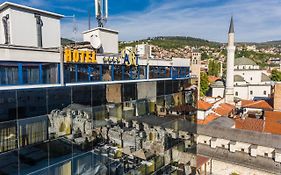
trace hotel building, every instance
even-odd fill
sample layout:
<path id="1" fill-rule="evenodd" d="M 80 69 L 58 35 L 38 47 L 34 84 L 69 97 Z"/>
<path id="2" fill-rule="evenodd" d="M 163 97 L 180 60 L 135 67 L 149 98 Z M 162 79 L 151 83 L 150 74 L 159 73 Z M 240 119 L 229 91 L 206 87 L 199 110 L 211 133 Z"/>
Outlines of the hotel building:
<path id="1" fill-rule="evenodd" d="M 83 33 L 84 42 L 61 46 L 60 20 L 65 16 L 62 15 L 8 2 L 0 4 L 0 140 L 0 174 L 88 174 L 125 172 L 119 168 L 118 161 L 110 158 L 102 153 L 98 154 L 95 151 L 97 145 L 104 141 L 102 129 L 119 125 L 121 121 L 132 117 L 156 115 L 165 117 L 172 108 L 179 106 L 194 106 L 197 93 L 195 89 L 190 87 L 190 60 L 180 58 L 157 60 L 139 56 L 132 50 L 128 49 L 118 54 L 118 32 L 104 28 L 96 28 Z M 101 42 L 100 47 L 95 50 L 92 46 L 93 42 Z M 95 35 L 99 40 L 94 40 Z M 189 120 L 192 120 L 192 113 Z"/>

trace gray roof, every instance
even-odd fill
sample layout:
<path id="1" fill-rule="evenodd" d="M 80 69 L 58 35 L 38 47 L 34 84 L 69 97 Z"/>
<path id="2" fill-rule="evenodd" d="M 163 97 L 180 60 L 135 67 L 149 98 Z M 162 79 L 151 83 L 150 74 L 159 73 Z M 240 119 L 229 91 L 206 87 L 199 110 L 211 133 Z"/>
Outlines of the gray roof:
<path id="1" fill-rule="evenodd" d="M 200 155 L 206 156 L 210 158 L 212 158 L 216 160 L 221 160 L 228 163 L 241 165 L 247 167 L 257 170 L 260 170 L 276 174 L 281 174 L 281 164 L 277 162 L 276 162 L 272 159 L 260 156 L 254 157 L 247 153 L 241 152 L 242 151 L 237 151 L 234 153 L 231 152 L 227 149 L 217 147 L 216 149 L 211 148 L 209 145 L 199 144 L 196 146 L 197 150 L 197 154 Z"/>
<path id="2" fill-rule="evenodd" d="M 213 137 L 220 138 L 228 140 L 237 141 L 252 144 L 268 147 L 274 148 L 281 149 L 281 144 L 280 146 L 281 140 L 281 135 L 276 135 L 268 133 L 264 133 L 260 132 L 237 129 L 228 128 L 216 126 L 217 127 L 206 125 L 199 125 L 198 124 L 197 129 L 198 134 Z"/>
<path id="3" fill-rule="evenodd" d="M 239 75 L 234 75 L 234 81 L 237 82 L 244 82 L 245 81 L 243 77 Z"/>
<path id="4" fill-rule="evenodd" d="M 252 60 L 248 58 L 244 57 L 239 57 L 241 58 L 236 58 L 235 61 L 235 65 L 257 65 L 256 62 L 255 62 Z"/>
<path id="5" fill-rule="evenodd" d="M 266 74 L 262 73 L 261 81 L 263 82 L 267 81 L 271 81 L 270 76 L 269 78 Z"/>
<path id="6" fill-rule="evenodd" d="M 222 87 L 223 89 L 224 85 L 223 81 L 218 80 L 220 81 L 216 81 L 210 86 L 213 87 Z"/>
<path id="7" fill-rule="evenodd" d="M 220 117 L 216 119 L 209 123 L 208 125 L 216 127 L 217 126 L 219 126 L 229 128 L 233 127 L 235 125 L 235 121 L 234 120 L 227 117 Z"/>
<path id="8" fill-rule="evenodd" d="M 234 28 L 233 19 L 233 15 L 231 18 L 229 30 L 229 33 L 234 33 Z"/>

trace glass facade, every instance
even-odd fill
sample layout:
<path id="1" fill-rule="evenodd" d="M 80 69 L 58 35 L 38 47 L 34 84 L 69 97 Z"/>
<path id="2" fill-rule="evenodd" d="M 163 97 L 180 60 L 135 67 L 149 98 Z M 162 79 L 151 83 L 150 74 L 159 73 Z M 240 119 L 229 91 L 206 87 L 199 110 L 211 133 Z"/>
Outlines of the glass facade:
<path id="1" fill-rule="evenodd" d="M 103 138 L 100 134 L 100 130 L 110 125 L 112 120 L 117 123 L 123 119 L 127 119 L 131 117 L 158 114 L 168 111 L 174 107 L 184 104 L 194 106 L 194 93 L 188 90 L 184 90 L 184 84 L 188 84 L 188 80 L 169 80 L 167 81 L 158 81 L 131 83 L 121 83 L 96 85 L 70 86 L 17 90 L 0 90 L 0 174 L 56 174 L 60 175 L 71 174 L 93 174 L 98 171 L 107 174 L 112 174 L 121 173 L 127 168 L 120 166 L 120 159 L 114 159 L 109 156 L 104 156 L 111 154 L 110 150 L 103 152 L 94 150 L 102 142 Z M 162 157 L 156 161 L 162 163 Z M 79 76 L 84 77 L 81 71 Z M 145 170 L 150 171 L 147 166 Z"/>
<path id="2" fill-rule="evenodd" d="M 26 63 L 14 62 L 0 62 L 0 86 L 15 85 L 23 85 L 44 84 L 54 84 L 59 83 L 59 65 L 56 63 L 30 63 L 24 62 Z"/>

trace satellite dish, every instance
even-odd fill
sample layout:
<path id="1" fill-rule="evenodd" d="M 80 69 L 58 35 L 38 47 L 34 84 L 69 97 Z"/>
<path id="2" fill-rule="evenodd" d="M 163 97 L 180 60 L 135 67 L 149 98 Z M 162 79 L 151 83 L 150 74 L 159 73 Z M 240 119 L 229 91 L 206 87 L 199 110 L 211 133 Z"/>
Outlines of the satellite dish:
<path id="1" fill-rule="evenodd" d="M 94 49 L 98 49 L 101 48 L 101 44 L 102 46 L 100 38 L 96 35 L 92 35 L 90 41 L 90 43 Z"/>

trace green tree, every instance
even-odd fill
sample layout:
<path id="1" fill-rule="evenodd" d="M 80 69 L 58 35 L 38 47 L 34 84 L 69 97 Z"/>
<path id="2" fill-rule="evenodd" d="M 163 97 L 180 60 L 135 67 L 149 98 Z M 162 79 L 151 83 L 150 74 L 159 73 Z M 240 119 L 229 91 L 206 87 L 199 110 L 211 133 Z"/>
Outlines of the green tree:
<path id="1" fill-rule="evenodd" d="M 202 61 L 203 60 L 207 60 L 209 57 L 207 53 L 205 52 L 203 52 L 201 56 Z"/>
<path id="2" fill-rule="evenodd" d="M 200 77 L 200 94 L 201 96 L 205 96 L 207 92 L 209 89 L 209 85 L 208 76 L 205 72 L 201 72 Z"/>
<path id="3" fill-rule="evenodd" d="M 273 70 L 272 71 L 271 76 L 271 80 L 274 81 L 281 81 L 281 72 L 275 69 Z"/>
<path id="4" fill-rule="evenodd" d="M 208 69 L 208 75 L 213 76 L 218 76 L 220 71 L 220 66 L 221 66 L 219 62 L 214 60 L 209 60 Z"/>

